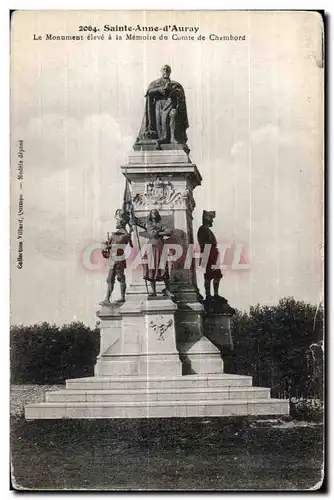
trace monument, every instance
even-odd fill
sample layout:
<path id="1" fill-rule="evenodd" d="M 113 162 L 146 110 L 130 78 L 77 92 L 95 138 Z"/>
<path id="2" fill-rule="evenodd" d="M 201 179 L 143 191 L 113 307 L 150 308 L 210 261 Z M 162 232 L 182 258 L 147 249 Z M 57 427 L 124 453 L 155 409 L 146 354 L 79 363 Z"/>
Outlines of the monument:
<path id="1" fill-rule="evenodd" d="M 205 300 L 198 291 L 193 253 L 194 243 L 193 227 L 194 189 L 203 182 L 198 168 L 190 159 L 186 133 L 188 120 L 184 88 L 177 82 L 170 80 L 171 68 L 166 64 L 162 69 L 162 77 L 150 84 L 146 93 L 144 116 L 140 130 L 127 164 L 120 167 L 127 183 L 122 208 L 116 213 L 117 229 L 107 240 L 103 252 L 109 262 L 107 294 L 96 314 L 100 320 L 101 336 L 100 349 L 93 377 L 67 380 L 65 390 L 47 392 L 45 402 L 27 405 L 25 409 L 26 419 L 88 418 L 134 418 L 275 415 L 290 413 L 288 401 L 270 398 L 270 388 L 252 387 L 252 378 L 248 376 L 224 373 L 223 356 L 225 346 L 232 347 L 230 319 L 234 312 L 225 298 L 219 296 L 219 286 L 222 275 L 220 269 L 212 269 L 219 256 L 216 239 L 211 229 L 215 212 L 203 211 L 203 223 L 198 233 L 199 244 L 202 251 L 205 245 L 211 245 L 205 273 Z M 121 258 L 129 244 L 142 260 L 142 272 L 126 287 L 124 270 L 126 265 Z M 110 301 L 116 277 L 121 285 L 122 301 Z"/>

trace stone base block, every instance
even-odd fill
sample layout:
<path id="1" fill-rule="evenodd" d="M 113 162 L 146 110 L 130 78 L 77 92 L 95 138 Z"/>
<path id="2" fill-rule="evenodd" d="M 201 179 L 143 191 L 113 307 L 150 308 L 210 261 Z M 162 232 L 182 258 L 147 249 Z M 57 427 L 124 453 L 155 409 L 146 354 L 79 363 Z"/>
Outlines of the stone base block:
<path id="1" fill-rule="evenodd" d="M 27 420 L 40 419 L 84 419 L 129 418 L 166 418 L 203 417 L 219 417 L 265 415 L 270 416 L 285 415 L 289 413 L 289 405 L 287 401 L 275 399 L 267 400 L 234 400 L 221 402 L 217 400 L 174 401 L 171 405 L 171 401 L 139 402 L 70 402 L 48 402 L 28 405 L 25 409 L 25 416 Z"/>
<path id="2" fill-rule="evenodd" d="M 169 376 L 182 375 L 182 367 L 179 356 L 180 355 L 172 353 L 163 355 L 159 354 L 148 354 L 141 357 L 139 364 L 139 376 L 153 376 L 160 375 Z"/>
<path id="3" fill-rule="evenodd" d="M 139 364 L 138 356 L 123 356 L 116 360 L 114 356 L 104 356 L 98 359 L 94 368 L 94 373 L 96 377 L 105 376 L 135 376 L 139 374 L 138 366 Z"/>
<path id="4" fill-rule="evenodd" d="M 197 399 L 202 400 L 213 400 L 217 399 L 225 401 L 239 399 L 251 400 L 258 399 L 270 399 L 270 389 L 259 387 L 217 387 L 215 388 L 185 388 L 151 389 L 147 388 L 134 390 L 135 389 L 127 389 L 122 391 L 122 401 L 126 402 L 145 401 L 187 401 L 185 400 L 193 401 Z M 46 392 L 45 396 L 46 402 L 105 402 L 117 402 L 120 398 L 120 394 L 118 390 L 77 390 L 65 389 L 63 390 Z"/>
<path id="5" fill-rule="evenodd" d="M 226 346 L 233 350 L 233 343 L 231 331 L 230 320 L 230 316 L 222 314 L 211 314 L 205 316 L 204 323 L 204 333 L 207 338 L 212 342 L 223 350 L 223 347 Z"/>
<path id="6" fill-rule="evenodd" d="M 179 344 L 179 348 L 183 365 L 184 374 L 216 374 L 223 373 L 223 363 L 219 349 L 212 344 L 206 337 L 203 337 L 195 343 L 189 344 L 185 343 Z"/>
<path id="7" fill-rule="evenodd" d="M 94 370 L 95 376 L 99 377 L 116 376 L 141 376 L 145 377 L 158 376 L 175 376 L 182 375 L 182 366 L 179 355 L 178 353 L 168 353 L 160 354 L 148 353 L 139 355 L 103 356 L 97 360 Z"/>
<path id="8" fill-rule="evenodd" d="M 178 353 L 165 353 L 162 355 L 159 353 L 155 354 L 153 353 L 147 354 L 140 354 L 117 356 L 103 356 L 97 360 L 94 370 L 95 377 L 123 376 L 124 375 L 135 376 L 137 375 L 142 377 L 182 375 L 182 366 L 179 355 Z"/>
<path id="9" fill-rule="evenodd" d="M 221 357 L 216 355 L 204 354 L 201 353 L 188 356 L 192 373 L 210 374 L 213 373 L 223 373 L 223 363 Z"/>
<path id="10" fill-rule="evenodd" d="M 184 376 L 157 376 L 148 378 L 144 376 L 133 376 L 111 377 L 105 376 L 70 379 L 66 381 L 66 389 L 75 390 L 118 390 L 122 391 L 128 389 L 140 390 L 141 389 L 151 389 L 162 390 L 170 388 L 174 390 L 195 388 L 242 387 L 252 387 L 252 376 L 230 374 L 198 375 L 197 374 Z"/>
<path id="11" fill-rule="evenodd" d="M 129 165 L 155 165 L 178 164 L 187 164 L 191 163 L 189 157 L 183 149 L 182 147 L 170 149 L 165 148 L 162 150 L 137 150 L 130 152 L 129 157 Z"/>

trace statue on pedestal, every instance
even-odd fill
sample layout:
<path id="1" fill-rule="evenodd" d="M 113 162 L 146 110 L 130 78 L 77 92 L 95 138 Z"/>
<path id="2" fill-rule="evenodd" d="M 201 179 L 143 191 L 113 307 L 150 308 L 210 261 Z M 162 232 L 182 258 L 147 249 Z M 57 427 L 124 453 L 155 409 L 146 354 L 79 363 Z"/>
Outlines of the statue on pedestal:
<path id="1" fill-rule="evenodd" d="M 215 211 L 207 211 L 203 210 L 202 217 L 202 224 L 199 229 L 197 235 L 198 242 L 200 246 L 201 254 L 204 251 L 205 245 L 211 245 L 205 272 L 204 277 L 204 282 L 206 297 L 206 299 L 215 299 L 226 300 L 219 296 L 219 287 L 220 281 L 223 276 L 221 270 L 218 268 L 213 268 L 213 266 L 219 265 L 219 251 L 217 247 L 217 241 L 215 236 L 211 229 L 216 213 Z M 213 281 L 213 286 L 214 296 L 211 295 L 211 281 Z"/>
<path id="2" fill-rule="evenodd" d="M 128 222 L 128 214 L 119 208 L 115 213 L 116 225 L 116 231 L 112 233 L 109 238 L 109 234 L 102 250 L 102 254 L 104 258 L 109 259 L 108 267 L 109 269 L 106 281 L 108 286 L 105 298 L 100 304 L 103 305 L 110 305 L 110 301 L 114 288 L 116 277 L 120 284 L 121 294 L 121 302 L 125 302 L 126 284 L 125 274 L 126 264 L 126 259 L 118 260 L 114 260 L 115 256 L 119 257 L 123 255 L 126 245 L 133 247 L 131 236 L 131 230 L 130 233 L 125 229 Z"/>
<path id="3" fill-rule="evenodd" d="M 185 94 L 183 88 L 178 82 L 170 80 L 171 69 L 169 65 L 164 65 L 161 70 L 162 77 L 150 83 L 145 96 L 146 100 L 144 115 L 141 127 L 135 144 L 145 143 L 155 141 L 158 145 L 163 144 L 179 144 L 186 145 L 187 141 L 186 129 L 189 127 L 187 113 Z"/>
<path id="4" fill-rule="evenodd" d="M 155 209 L 150 211 L 146 221 L 143 223 L 135 217 L 131 224 L 135 226 L 137 225 L 145 230 L 145 235 L 148 241 L 150 255 L 147 256 L 148 263 L 144 264 L 144 279 L 150 283 L 151 289 L 151 293 L 148 295 L 153 297 L 157 295 L 156 290 L 156 281 L 164 281 L 165 284 L 164 295 L 170 297 L 170 284 L 167 260 L 163 268 L 160 268 L 160 264 L 164 246 L 164 238 L 170 236 L 172 232 L 161 223 L 161 217 L 159 211 Z"/>

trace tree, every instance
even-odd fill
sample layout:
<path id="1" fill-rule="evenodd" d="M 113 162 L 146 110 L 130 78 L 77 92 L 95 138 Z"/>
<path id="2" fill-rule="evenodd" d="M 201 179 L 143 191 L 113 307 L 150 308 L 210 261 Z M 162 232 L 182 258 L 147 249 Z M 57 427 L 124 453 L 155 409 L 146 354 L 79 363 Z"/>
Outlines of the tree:
<path id="1" fill-rule="evenodd" d="M 238 312 L 232 320 L 232 333 L 235 349 L 235 373 L 253 375 L 255 385 L 271 387 L 274 396 L 289 397 L 287 398 L 305 396 L 310 392 L 312 384 L 312 375 L 309 362 L 310 345 L 319 342 L 323 337 L 323 309 L 289 297 L 280 300 L 278 305 L 272 306 L 262 306 L 258 305 L 250 308 L 249 314 Z M 321 393 L 322 387 L 311 389 Z"/>
<path id="2" fill-rule="evenodd" d="M 58 327 L 44 322 L 30 326 L 12 326 L 11 331 L 11 382 L 16 383 L 26 383 L 49 384 L 63 383 L 68 378 L 80 377 L 92 375 L 96 357 L 99 351 L 100 338 L 98 329 L 93 330 L 78 321 Z"/>

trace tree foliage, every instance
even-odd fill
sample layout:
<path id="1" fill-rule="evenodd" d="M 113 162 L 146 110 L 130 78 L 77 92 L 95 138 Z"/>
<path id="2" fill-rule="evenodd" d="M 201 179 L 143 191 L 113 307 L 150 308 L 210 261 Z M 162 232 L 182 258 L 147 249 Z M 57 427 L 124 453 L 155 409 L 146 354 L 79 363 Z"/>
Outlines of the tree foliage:
<path id="1" fill-rule="evenodd" d="M 98 329 L 92 330 L 80 322 L 73 322 L 60 327 L 45 322 L 29 326 L 12 326 L 11 331 L 11 382 L 16 383 L 57 384 L 62 383 L 68 378 L 73 378 L 93 375 L 93 370 L 96 358 L 99 351 L 99 344 L 100 338 Z"/>
<path id="2" fill-rule="evenodd" d="M 272 387 L 272 396 L 290 397 L 306 397 L 312 393 L 320 397 L 322 393 L 322 377 L 314 375 L 314 369 L 310 344 L 319 343 L 323 338 L 323 309 L 292 298 L 282 298 L 276 306 L 262 306 L 258 305 L 250 308 L 249 314 L 237 312 L 232 321 L 232 334 L 234 345 L 234 373 L 252 375 L 254 384 L 259 386 Z"/>

